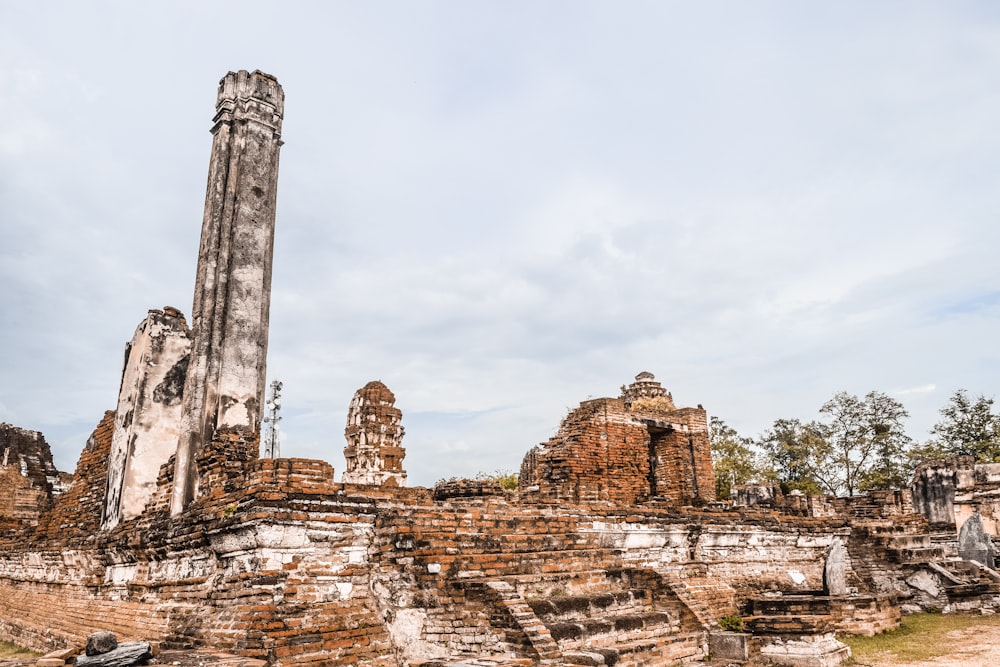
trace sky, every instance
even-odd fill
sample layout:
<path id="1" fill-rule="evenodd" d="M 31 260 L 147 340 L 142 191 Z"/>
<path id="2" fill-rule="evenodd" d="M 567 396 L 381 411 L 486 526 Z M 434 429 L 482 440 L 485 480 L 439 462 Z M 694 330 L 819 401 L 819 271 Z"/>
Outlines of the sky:
<path id="1" fill-rule="evenodd" d="M 217 83 L 228 70 L 257 69 L 276 75 L 286 94 L 275 241 L 268 377 L 284 381 L 281 455 L 325 459 L 342 473 L 346 410 L 355 390 L 378 378 L 394 392 L 403 417 L 410 484 L 517 468 L 526 450 L 552 436 L 568 411 L 586 399 L 615 395 L 641 371 L 652 371 L 681 407 L 700 404 L 746 436 L 757 436 L 778 418 L 813 419 L 835 392 L 885 392 L 906 405 L 910 436 L 923 441 L 954 390 L 995 396 L 1000 382 L 1000 186 L 1000 5 L 993 2 L 717 2 L 457 1 L 443 2 L 3 2 L 0 13 L 0 420 L 45 433 L 59 469 L 71 471 L 93 427 L 117 402 L 124 346 L 149 308 L 191 309 Z"/>

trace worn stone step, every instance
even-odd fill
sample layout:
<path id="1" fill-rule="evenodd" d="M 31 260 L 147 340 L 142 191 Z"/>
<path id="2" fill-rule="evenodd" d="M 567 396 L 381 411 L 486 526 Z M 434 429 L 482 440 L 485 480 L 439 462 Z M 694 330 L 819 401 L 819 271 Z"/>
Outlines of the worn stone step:
<path id="1" fill-rule="evenodd" d="M 672 664 L 667 661 L 686 661 L 705 657 L 706 636 L 704 632 L 688 632 L 660 638 L 653 640 L 638 640 L 619 642 L 615 643 L 613 647 L 628 664 L 643 664 L 636 658 L 642 653 L 657 655 L 657 664 Z"/>
<path id="2" fill-rule="evenodd" d="M 946 585 L 945 590 L 949 597 L 970 597 L 984 595 L 991 595 L 1000 594 L 1000 584 L 993 582 L 977 582 L 965 584 Z"/>
<path id="3" fill-rule="evenodd" d="M 818 615 L 829 614 L 831 607 L 831 602 L 829 596 L 819 595 L 784 595 L 780 596 L 756 598 L 751 600 L 751 612 L 752 616 L 793 615 Z"/>
<path id="4" fill-rule="evenodd" d="M 744 619 L 744 628 L 756 635 L 812 635 L 833 632 L 835 628 L 832 616 L 828 614 L 808 614 L 804 615 L 777 615 L 755 616 Z"/>
<path id="5" fill-rule="evenodd" d="M 582 650 L 563 653 L 563 660 L 564 664 L 584 667 L 599 667 L 604 666 L 611 667 L 619 663 L 620 659 L 620 654 L 617 649 L 601 648 L 594 649 Z"/>
<path id="6" fill-rule="evenodd" d="M 631 614 L 595 619 L 588 619 L 576 622 L 555 622 L 546 624 L 551 635 L 556 641 L 585 641 L 596 635 L 609 634 L 620 636 L 631 632 L 660 630 L 664 634 L 668 634 L 679 629 L 679 624 L 676 619 L 664 612 L 648 612 L 640 614 Z"/>
<path id="7" fill-rule="evenodd" d="M 931 547 L 904 548 L 891 548 L 887 550 L 890 560 L 897 563 L 904 564 L 908 564 L 938 560 L 944 558 L 945 554 L 944 549 L 940 547 Z"/>
<path id="8" fill-rule="evenodd" d="M 630 589 L 620 591 L 571 596 L 560 596 L 528 601 L 529 606 L 541 619 L 560 619 L 583 618 L 595 615 L 602 615 L 622 609 L 635 609 L 652 604 L 652 593 L 646 590 Z"/>

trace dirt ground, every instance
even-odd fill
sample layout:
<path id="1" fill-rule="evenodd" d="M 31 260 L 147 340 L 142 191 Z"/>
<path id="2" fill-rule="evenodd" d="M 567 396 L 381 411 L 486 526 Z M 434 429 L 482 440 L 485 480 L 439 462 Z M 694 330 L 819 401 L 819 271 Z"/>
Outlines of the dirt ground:
<path id="1" fill-rule="evenodd" d="M 890 655 L 857 659 L 857 667 L 867 666 L 874 667 L 992 667 L 1000 665 L 1000 626 L 974 625 L 963 629 L 947 632 L 948 641 L 953 642 L 953 647 L 947 656 L 921 661 L 894 661 Z"/>
<path id="2" fill-rule="evenodd" d="M 952 645 L 952 650 L 948 655 L 921 661 L 896 661 L 890 654 L 855 659 L 854 667 L 991 667 L 1000 666 L 1000 626 L 974 625 L 961 629 L 948 632 L 946 636 Z M 257 667 L 261 664 L 256 661 L 218 655 L 207 652 L 165 652 L 157 657 L 155 664 L 170 666 L 179 665 L 183 667 Z M 0 657 L 0 667 L 32 667 L 37 658 L 6 659 Z"/>

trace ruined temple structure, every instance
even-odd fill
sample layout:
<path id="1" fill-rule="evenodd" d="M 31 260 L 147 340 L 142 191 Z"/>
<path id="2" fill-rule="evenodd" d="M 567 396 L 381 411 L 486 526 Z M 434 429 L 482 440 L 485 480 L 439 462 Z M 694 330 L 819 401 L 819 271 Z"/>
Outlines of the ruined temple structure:
<path id="1" fill-rule="evenodd" d="M 54 498 L 64 491 L 69 481 L 68 476 L 58 471 L 53 462 L 50 447 L 40 432 L 18 428 L 6 423 L 0 423 L 0 528 L 12 528 L 23 524 L 36 525 L 41 513 L 50 508 Z"/>
<path id="2" fill-rule="evenodd" d="M 702 407 L 677 409 L 671 396 L 649 371 L 637 374 L 634 384 L 622 388 L 622 394 L 616 399 L 605 398 L 586 401 L 564 419 L 557 434 L 549 441 L 529 451 L 522 464 L 519 481 L 521 492 L 532 492 L 546 498 L 576 501 L 602 501 L 630 505 L 642 500 L 658 499 L 676 505 L 703 505 L 716 499 L 706 411 Z"/>
<path id="3" fill-rule="evenodd" d="M 484 480 L 450 480 L 432 489 L 405 486 L 402 414 L 385 384 L 372 381 L 359 390 L 348 408 L 344 475 L 337 483 L 333 466 L 322 460 L 259 457 L 260 408 L 263 401 L 276 178 L 284 97 L 274 76 L 244 71 L 226 74 L 219 86 L 191 327 L 174 307 L 150 311 L 128 343 L 117 405 L 99 420 L 67 485 L 40 434 L 0 424 L 0 638 L 40 650 L 64 647 L 100 629 L 169 649 L 213 649 L 278 665 L 357 665 L 361 667 L 582 665 L 671 666 L 712 657 L 746 664 L 835 665 L 848 653 L 833 632 L 872 634 L 897 624 L 901 608 L 1000 609 L 1000 575 L 987 566 L 1000 512 L 993 504 L 1000 473 L 965 462 L 920 471 L 913 492 L 886 491 L 845 499 L 782 495 L 779 488 L 736 489 L 736 503 L 716 501 L 706 415 L 702 406 L 677 408 L 671 395 L 646 371 L 616 397 L 587 400 L 568 415 L 553 438 L 526 452 L 516 493 Z M 750 633 L 724 632 L 722 626 L 738 615 Z"/>
<path id="4" fill-rule="evenodd" d="M 346 468 L 342 478 L 345 483 L 397 487 L 406 486 L 406 474 L 401 465 L 406 452 L 402 445 L 404 430 L 401 423 L 402 412 L 395 406 L 395 395 L 380 381 L 371 381 L 356 392 L 349 407 L 345 434 L 348 444 L 344 451 Z"/>

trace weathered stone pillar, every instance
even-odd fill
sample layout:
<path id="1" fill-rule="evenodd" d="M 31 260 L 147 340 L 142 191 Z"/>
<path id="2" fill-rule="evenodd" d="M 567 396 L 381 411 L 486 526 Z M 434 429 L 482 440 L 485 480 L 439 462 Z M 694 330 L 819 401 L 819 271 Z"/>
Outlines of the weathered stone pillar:
<path id="1" fill-rule="evenodd" d="M 131 518 L 141 513 L 155 492 L 159 469 L 175 451 L 180 431 L 183 390 L 191 343 L 190 336 L 183 314 L 169 306 L 161 310 L 151 310 L 137 328 L 127 348 L 116 412 L 109 462 L 105 502 L 102 515 L 102 529 L 112 529 L 122 520 Z"/>
<path id="2" fill-rule="evenodd" d="M 258 433 L 265 388 L 267 343 L 278 164 L 284 95 L 275 77 L 259 72 L 229 72 L 220 82 L 213 128 L 213 139 L 192 314 L 193 346 L 185 387 L 182 431 L 178 444 L 170 513 L 179 514 L 197 492 L 196 454 L 220 427 L 240 427 Z"/>

